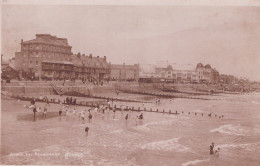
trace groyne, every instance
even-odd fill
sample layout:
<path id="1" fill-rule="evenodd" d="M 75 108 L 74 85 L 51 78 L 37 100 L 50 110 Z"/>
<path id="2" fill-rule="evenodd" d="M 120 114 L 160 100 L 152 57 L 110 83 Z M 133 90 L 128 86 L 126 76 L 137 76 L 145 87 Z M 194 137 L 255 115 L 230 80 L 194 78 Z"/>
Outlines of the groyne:
<path id="1" fill-rule="evenodd" d="M 157 107 L 156 109 L 144 107 L 144 108 L 139 107 L 135 107 L 125 106 L 125 108 L 122 108 L 122 107 L 115 104 L 113 105 L 108 104 L 108 102 L 104 101 L 82 101 L 78 103 L 74 104 L 70 104 L 65 102 L 65 99 L 63 102 L 58 100 L 50 100 L 48 103 L 50 104 L 63 104 L 75 106 L 81 106 L 93 108 L 99 107 L 101 105 L 108 106 L 106 107 L 110 110 L 121 111 L 127 111 L 146 112 L 152 112 L 159 113 L 172 114 L 176 115 L 185 114 L 185 112 L 183 111 L 177 112 L 179 111 L 161 109 L 160 111 Z M 37 102 L 42 102 L 47 103 L 47 101 L 45 100 L 47 99 L 40 99 L 32 97 L 24 96 L 13 96 L 11 97 L 22 101 L 30 101 L 34 100 Z M 196 116 L 205 116 L 203 115 L 210 117 L 224 118 L 224 116 L 222 115 L 213 114 L 211 113 L 207 114 L 195 112 L 186 112 L 186 114 L 193 114 Z"/>

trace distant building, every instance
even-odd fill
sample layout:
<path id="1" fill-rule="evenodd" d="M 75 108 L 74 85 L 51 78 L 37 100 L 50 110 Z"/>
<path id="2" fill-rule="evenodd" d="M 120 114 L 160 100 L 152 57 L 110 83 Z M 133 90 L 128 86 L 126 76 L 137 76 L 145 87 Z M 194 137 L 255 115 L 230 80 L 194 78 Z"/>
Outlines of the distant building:
<path id="1" fill-rule="evenodd" d="M 1 68 L 3 68 L 7 66 L 9 66 L 9 64 L 8 60 L 4 59 L 3 58 L 3 54 L 1 54 Z"/>
<path id="2" fill-rule="evenodd" d="M 228 75 L 223 74 L 219 75 L 219 82 L 222 83 L 227 84 L 231 84 L 235 83 L 235 77 L 232 75 Z"/>
<path id="3" fill-rule="evenodd" d="M 18 72 L 14 69 L 8 64 L 6 65 L 2 65 L 1 68 L 1 79 L 5 79 L 8 80 L 13 79 L 17 79 L 18 77 Z"/>
<path id="4" fill-rule="evenodd" d="M 140 78 L 143 79 L 150 79 L 163 81 L 168 82 L 192 83 L 207 82 L 215 82 L 218 80 L 219 74 L 216 69 L 212 69 L 210 65 L 205 65 L 204 67 L 202 63 L 197 64 L 196 68 L 193 66 L 189 64 L 173 64 L 169 65 L 160 63 L 162 64 L 152 65 L 141 65 L 140 74 Z"/>
<path id="5" fill-rule="evenodd" d="M 80 55 L 81 54 L 75 55 L 71 52 L 71 47 L 68 43 L 67 38 L 59 38 L 55 36 L 51 36 L 50 34 L 36 34 L 36 38 L 32 40 L 26 41 L 21 40 L 21 51 L 15 53 L 15 70 L 22 71 L 28 73 L 32 73 L 36 77 L 40 78 L 43 77 L 47 77 L 55 79 L 72 79 L 70 78 L 80 79 L 84 77 L 86 78 L 103 79 L 109 74 L 109 68 L 105 58 L 94 57 L 93 58 L 91 54 L 89 57 Z"/>
<path id="6" fill-rule="evenodd" d="M 136 65 L 126 65 L 125 63 L 123 64 L 110 64 L 110 78 L 111 80 L 128 81 L 138 81 L 139 77 L 139 65 L 135 64 Z"/>
<path id="7" fill-rule="evenodd" d="M 198 63 L 196 67 L 196 70 L 198 74 L 199 80 L 201 82 L 209 82 L 214 83 L 212 82 L 217 82 L 219 77 L 219 73 L 216 69 L 210 68 L 212 67 L 208 64 L 204 66 L 203 65 L 202 63 Z"/>

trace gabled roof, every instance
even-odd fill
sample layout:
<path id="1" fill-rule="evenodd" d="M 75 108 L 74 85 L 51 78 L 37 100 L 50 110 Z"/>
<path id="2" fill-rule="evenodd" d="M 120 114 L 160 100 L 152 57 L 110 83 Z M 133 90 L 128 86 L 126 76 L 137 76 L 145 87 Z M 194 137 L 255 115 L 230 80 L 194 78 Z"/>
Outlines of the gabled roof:
<path id="1" fill-rule="evenodd" d="M 96 57 L 82 56 L 81 55 L 81 60 L 82 60 L 85 67 L 94 68 L 110 69 L 109 68 L 109 66 L 105 59 Z"/>
<path id="2" fill-rule="evenodd" d="M 79 67 L 84 67 L 83 61 L 78 57 L 76 56 L 78 55 L 72 55 L 71 57 L 73 65 Z"/>

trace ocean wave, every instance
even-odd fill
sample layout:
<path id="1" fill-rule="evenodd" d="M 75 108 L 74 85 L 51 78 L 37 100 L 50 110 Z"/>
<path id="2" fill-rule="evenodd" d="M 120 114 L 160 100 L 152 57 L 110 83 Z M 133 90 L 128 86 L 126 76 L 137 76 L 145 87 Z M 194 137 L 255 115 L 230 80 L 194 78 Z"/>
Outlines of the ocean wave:
<path id="1" fill-rule="evenodd" d="M 240 125 L 226 124 L 228 125 L 223 125 L 217 128 L 209 130 L 211 131 L 209 132 L 215 132 L 231 135 L 239 135 L 237 136 L 248 135 L 249 133 L 249 132 L 242 128 L 241 127 Z"/>
<path id="2" fill-rule="evenodd" d="M 220 147 L 218 148 L 225 149 L 242 149 L 250 151 L 255 151 L 260 149 L 260 142 L 256 142 L 254 143 L 237 144 L 225 144 L 217 146 L 217 148 Z"/>
<path id="3" fill-rule="evenodd" d="M 209 159 L 200 160 L 196 159 L 198 160 L 189 161 L 185 163 L 182 164 L 182 166 L 189 166 L 196 165 L 203 162 L 209 161 Z"/>
<path id="4" fill-rule="evenodd" d="M 146 123 L 146 124 L 135 127 L 133 128 L 136 129 L 144 131 L 150 131 L 150 127 L 149 129 L 148 125 L 153 124 L 155 123 Z"/>
<path id="5" fill-rule="evenodd" d="M 54 133 L 59 133 L 61 130 L 61 128 L 57 127 L 53 128 L 51 128 L 42 130 L 41 132 Z"/>
<path id="6" fill-rule="evenodd" d="M 149 131 L 151 129 L 147 126 L 154 125 L 172 125 L 173 121 L 176 121 L 174 120 L 169 120 L 165 121 L 161 121 L 155 122 L 146 123 L 146 124 L 135 127 L 133 128 L 145 131 Z"/>
<path id="7" fill-rule="evenodd" d="M 178 142 L 180 138 L 174 138 L 172 139 L 160 141 L 157 141 L 149 143 L 146 144 L 141 147 L 141 149 L 153 150 L 164 151 L 170 151 L 185 152 L 189 152 L 190 150 L 189 148 L 182 145 L 178 143 Z"/>
<path id="8" fill-rule="evenodd" d="M 123 132 L 123 130 L 121 129 L 117 129 L 119 130 L 115 130 L 108 133 L 109 134 L 117 134 Z"/>
<path id="9" fill-rule="evenodd" d="M 255 128 L 254 131 L 254 133 L 259 134 L 260 132 L 260 128 Z"/>
<path id="10" fill-rule="evenodd" d="M 260 102 L 258 101 L 253 101 L 250 103 L 255 104 L 260 104 Z"/>

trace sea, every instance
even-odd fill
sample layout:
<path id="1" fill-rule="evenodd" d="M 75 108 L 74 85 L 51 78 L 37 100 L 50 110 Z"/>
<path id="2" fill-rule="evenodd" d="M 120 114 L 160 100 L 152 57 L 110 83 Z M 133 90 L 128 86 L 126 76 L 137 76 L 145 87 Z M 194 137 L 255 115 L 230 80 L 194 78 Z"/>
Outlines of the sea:
<path id="1" fill-rule="evenodd" d="M 160 99 L 160 104 L 156 103 L 156 98 L 152 97 L 143 97 L 144 103 L 124 102 L 117 102 L 116 104 L 121 106 L 123 111 L 110 112 L 106 111 L 105 113 L 91 111 L 94 119 L 90 120 L 81 121 L 77 115 L 71 115 L 58 117 L 58 113 L 60 105 L 54 105 L 48 106 L 47 119 L 37 118 L 33 120 L 32 110 L 28 108 L 29 102 L 2 98 L 1 125 L 1 164 L 16 165 L 64 165 L 123 166 L 192 166 L 196 165 L 203 166 L 260 166 L 260 93 L 255 92 L 244 94 L 221 94 L 210 96 L 200 96 L 205 99 L 186 99 L 182 98 L 166 99 Z M 164 113 L 152 112 L 143 112 L 144 117 L 143 121 L 136 118 L 141 112 L 129 111 L 123 110 L 126 106 L 149 110 L 164 110 Z M 215 143 L 215 148 L 220 148 L 219 156 L 209 155 L 209 149 L 210 144 Z M 90 108 L 80 107 L 71 107 L 70 105 L 69 110 L 74 108 L 78 111 L 87 110 Z M 89 127 L 88 136 L 85 132 L 85 127 Z M 43 103 L 35 103 L 39 106 L 44 107 Z M 169 111 L 179 113 L 177 114 L 168 114 Z M 130 117 L 125 120 L 126 113 Z M 38 117 L 43 116 L 39 112 Z"/>

